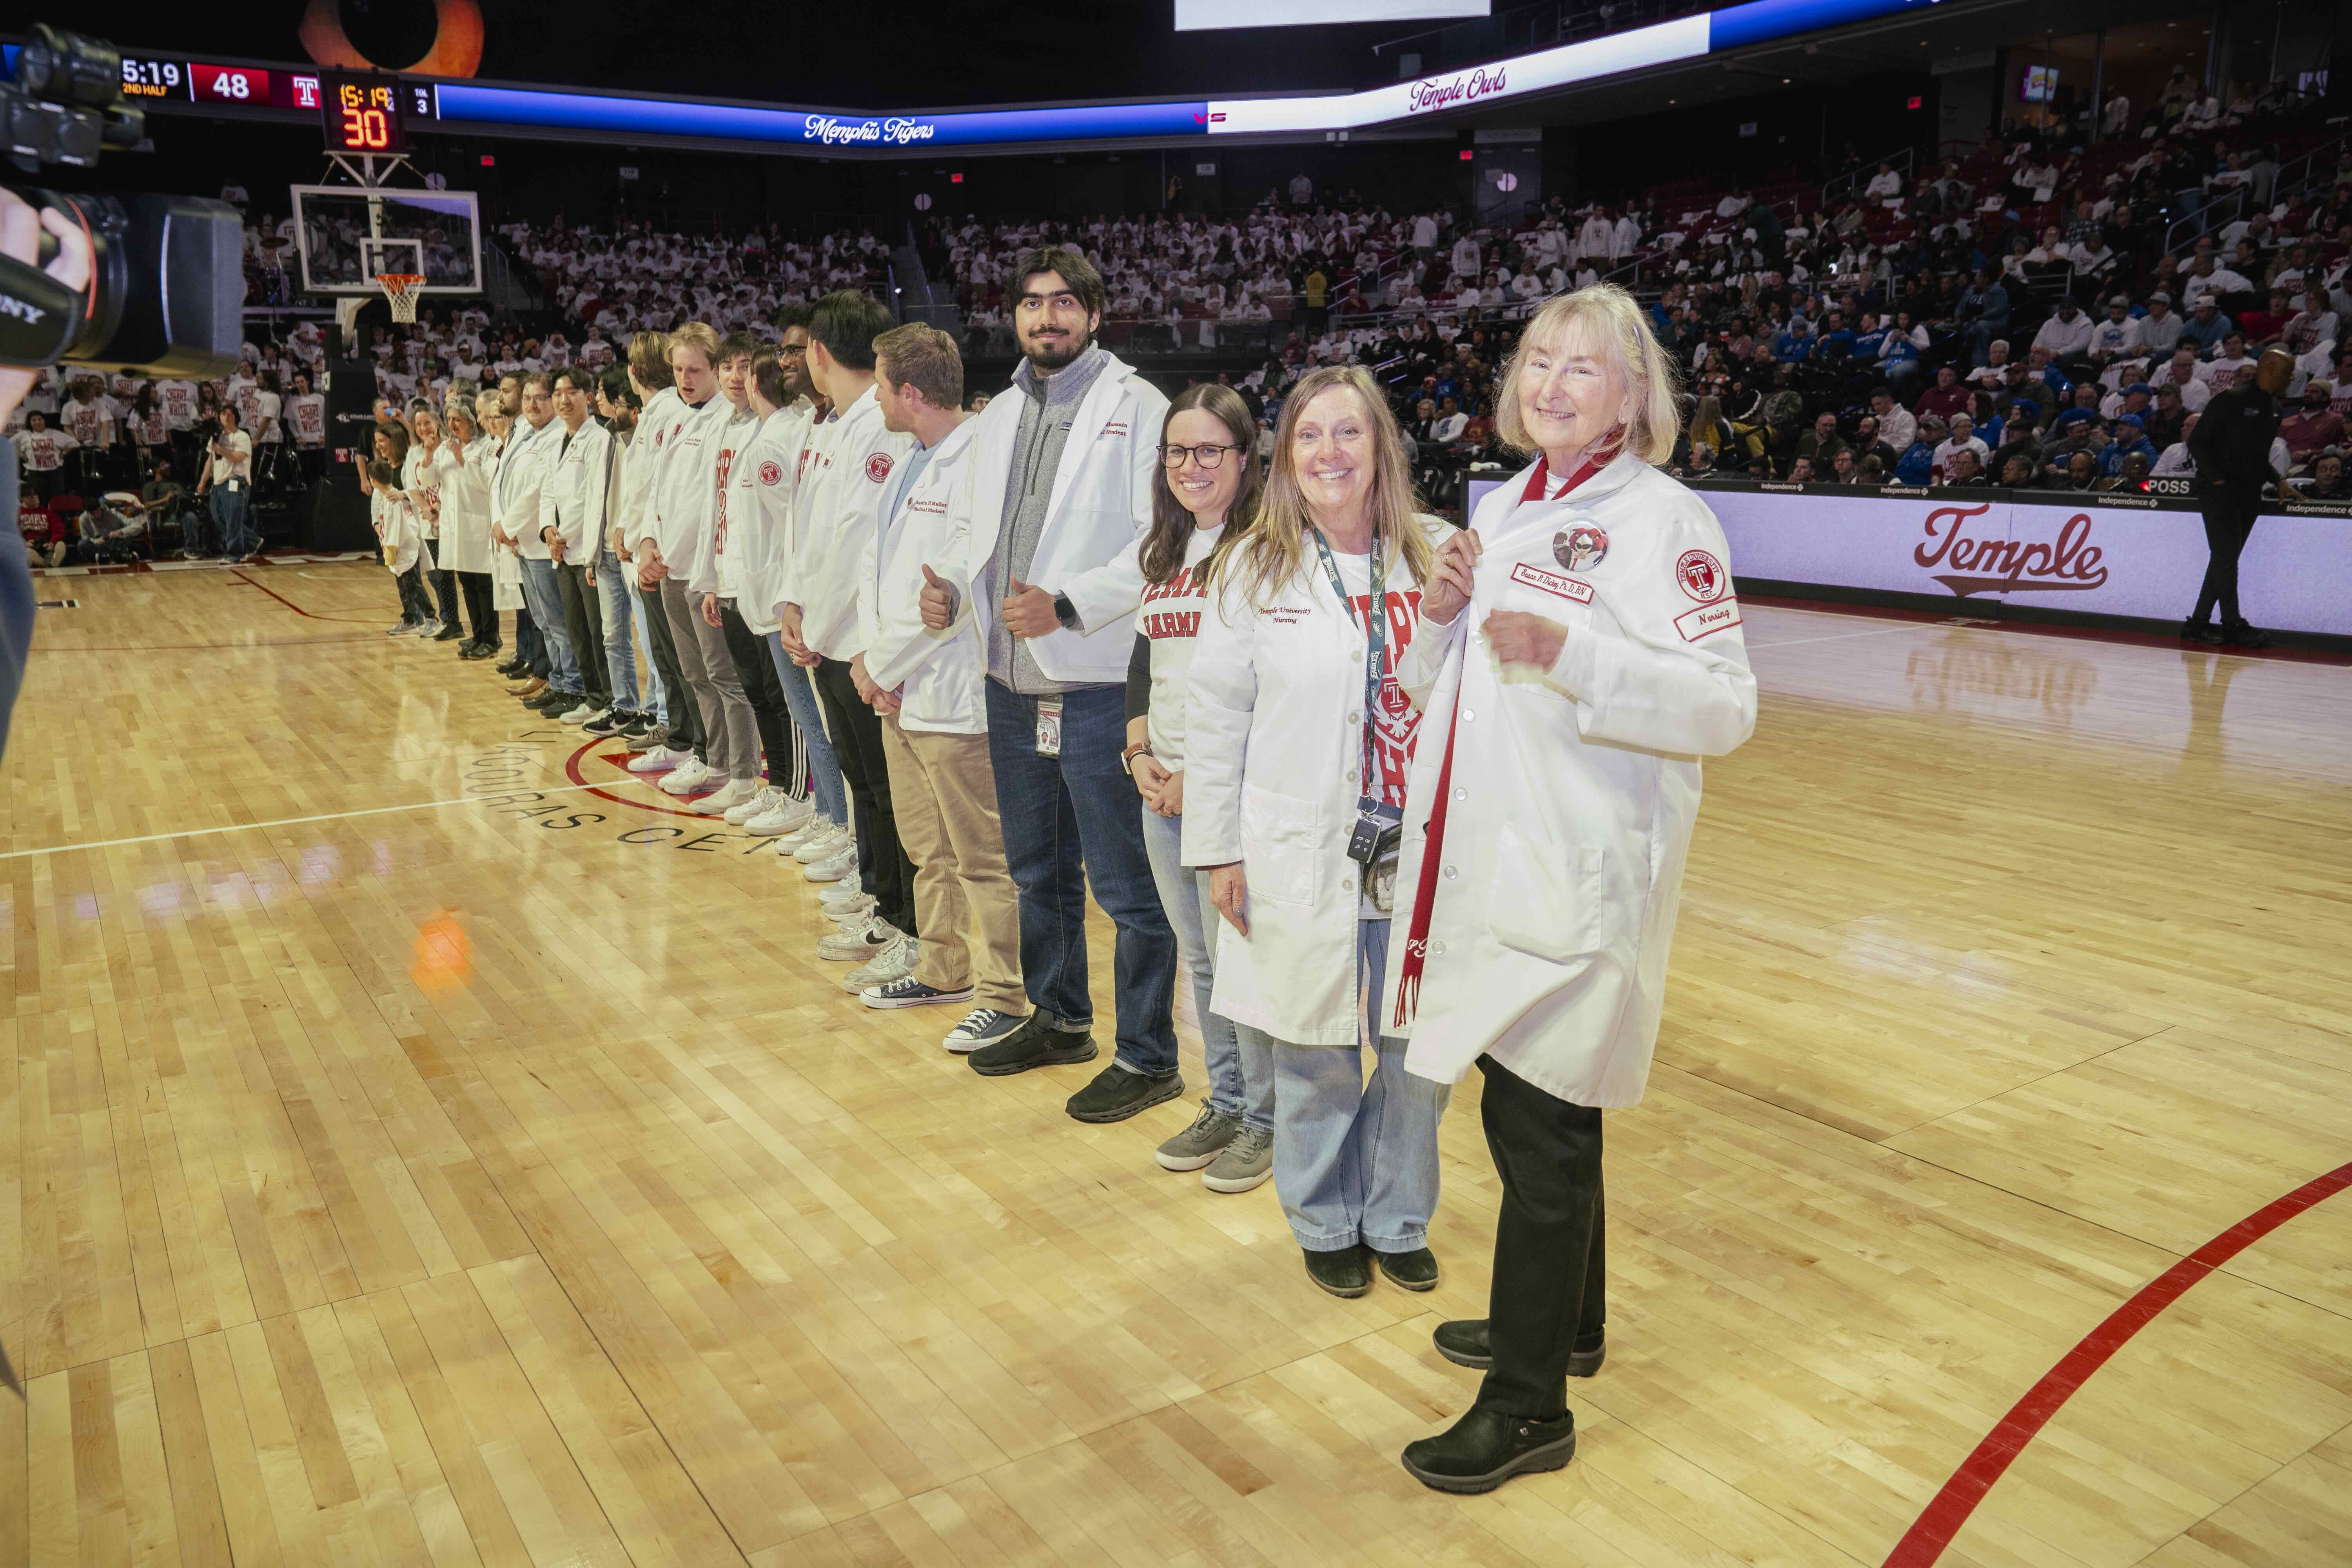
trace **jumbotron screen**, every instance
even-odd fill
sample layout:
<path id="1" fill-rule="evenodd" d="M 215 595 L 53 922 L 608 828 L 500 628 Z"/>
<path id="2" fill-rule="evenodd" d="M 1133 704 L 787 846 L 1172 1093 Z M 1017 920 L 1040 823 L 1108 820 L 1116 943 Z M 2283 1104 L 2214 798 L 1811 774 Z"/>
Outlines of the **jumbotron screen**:
<path id="1" fill-rule="evenodd" d="M 1174 25 L 1176 31 L 1255 27 L 1485 17 L 1491 14 L 1491 0 L 1174 0 Z"/>

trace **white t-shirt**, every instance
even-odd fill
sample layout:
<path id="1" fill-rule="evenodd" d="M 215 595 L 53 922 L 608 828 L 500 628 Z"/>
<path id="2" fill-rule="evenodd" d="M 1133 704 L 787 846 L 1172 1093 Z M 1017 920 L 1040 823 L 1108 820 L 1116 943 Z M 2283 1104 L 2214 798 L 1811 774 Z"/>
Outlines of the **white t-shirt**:
<path id="1" fill-rule="evenodd" d="M 217 433 L 215 437 L 228 449 L 229 455 L 225 457 L 215 453 L 211 457 L 211 483 L 215 487 L 247 480 L 249 474 L 252 440 L 243 429 Z"/>
<path id="2" fill-rule="evenodd" d="M 51 472 L 61 467 L 65 454 L 79 445 L 69 433 L 55 428 L 47 428 L 38 432 L 22 430 L 13 438 L 27 468 L 36 472 Z"/>
<path id="3" fill-rule="evenodd" d="M 1171 772 L 1184 769 L 1186 698 L 1189 672 L 1205 599 L 1199 569 L 1223 533 L 1223 525 L 1194 529 L 1187 543 L 1183 565 L 1168 583 L 1145 585 L 1136 621 L 1138 634 L 1150 641 L 1150 689 L 1147 733 L 1154 756 Z"/>
<path id="4" fill-rule="evenodd" d="M 314 393 L 297 395 L 287 400 L 287 416 L 298 445 L 306 447 L 324 445 L 324 426 L 326 400 L 322 394 Z"/>

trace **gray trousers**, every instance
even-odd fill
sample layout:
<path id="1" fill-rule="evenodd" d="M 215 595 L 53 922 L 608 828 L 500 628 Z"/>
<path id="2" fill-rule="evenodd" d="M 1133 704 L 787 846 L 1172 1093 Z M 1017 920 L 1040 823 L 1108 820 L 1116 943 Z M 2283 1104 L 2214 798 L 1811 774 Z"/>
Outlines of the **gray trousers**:
<path id="1" fill-rule="evenodd" d="M 755 719 L 720 627 L 709 625 L 700 614 L 700 595 L 690 594 L 680 578 L 666 577 L 660 581 L 661 603 L 670 626 L 679 669 L 702 721 L 707 742 L 705 762 L 715 773 L 728 779 L 761 780 L 762 764 Z"/>

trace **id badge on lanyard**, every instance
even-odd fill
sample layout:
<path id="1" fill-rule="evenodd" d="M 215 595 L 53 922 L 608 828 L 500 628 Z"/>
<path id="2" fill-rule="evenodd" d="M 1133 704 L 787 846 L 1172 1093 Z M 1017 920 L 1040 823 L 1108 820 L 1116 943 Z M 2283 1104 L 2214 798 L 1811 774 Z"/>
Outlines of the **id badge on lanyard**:
<path id="1" fill-rule="evenodd" d="M 1391 888 L 1402 834 L 1402 808 L 1382 801 L 1378 793 L 1380 772 L 1376 730 L 1387 631 L 1383 562 L 1376 542 L 1370 564 L 1369 599 L 1365 617 L 1367 642 L 1365 692 L 1361 723 L 1363 741 L 1358 816 L 1349 837 L 1348 857 L 1367 868 L 1367 885 Z M 1312 530 L 1320 562 L 1340 605 L 1352 623 L 1355 612 L 1321 531 Z M 1386 879 L 1373 876 L 1385 861 L 1392 868 Z M 1376 898 L 1377 906 L 1385 910 L 1388 903 Z"/>
<path id="2" fill-rule="evenodd" d="M 1061 753 L 1063 699 L 1059 695 L 1039 699 L 1037 708 L 1035 751 L 1039 756 L 1057 759 Z"/>

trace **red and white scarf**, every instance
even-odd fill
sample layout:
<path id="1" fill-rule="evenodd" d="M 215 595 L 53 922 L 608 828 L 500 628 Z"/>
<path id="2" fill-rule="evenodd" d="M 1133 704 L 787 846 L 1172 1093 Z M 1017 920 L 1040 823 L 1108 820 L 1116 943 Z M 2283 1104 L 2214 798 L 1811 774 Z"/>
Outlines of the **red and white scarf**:
<path id="1" fill-rule="evenodd" d="M 1436 786 L 1436 798 L 1426 830 L 1403 962 L 1400 973 L 1391 1026 L 1398 1028 L 1412 1023 L 1417 1012 L 1451 791 L 1450 783 L 1460 702 L 1460 684 L 1457 680 L 1454 711 L 1448 715 L 1446 745 Z M 1620 455 L 1614 446 L 1580 461 L 1556 494 L 1548 494 L 1549 473 L 1548 458 L 1539 459 L 1522 495 L 1520 505 L 1566 497 Z"/>

